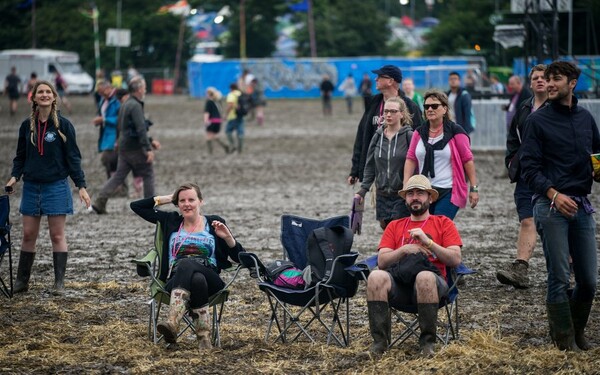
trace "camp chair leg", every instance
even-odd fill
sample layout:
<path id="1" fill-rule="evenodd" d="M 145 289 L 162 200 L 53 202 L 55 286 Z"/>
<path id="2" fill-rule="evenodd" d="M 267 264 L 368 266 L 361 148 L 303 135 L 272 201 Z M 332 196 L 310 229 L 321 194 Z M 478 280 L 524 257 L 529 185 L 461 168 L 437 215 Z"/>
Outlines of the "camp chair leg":
<path id="1" fill-rule="evenodd" d="M 149 315 L 148 336 L 151 341 L 156 344 L 157 343 L 157 339 L 156 314 L 156 302 L 153 298 L 147 302 L 149 309 Z"/>

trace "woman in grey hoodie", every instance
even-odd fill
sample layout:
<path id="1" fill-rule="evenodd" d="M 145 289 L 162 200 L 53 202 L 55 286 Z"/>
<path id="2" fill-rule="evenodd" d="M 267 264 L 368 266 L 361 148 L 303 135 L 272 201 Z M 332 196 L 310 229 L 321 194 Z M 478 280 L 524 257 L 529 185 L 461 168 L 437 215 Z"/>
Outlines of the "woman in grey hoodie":
<path id="1" fill-rule="evenodd" d="M 380 223 L 382 230 L 393 220 L 411 216 L 403 198 L 397 194 L 403 188 L 404 168 L 407 152 L 413 132 L 411 127 L 412 119 L 404 101 L 398 97 L 391 97 L 384 104 L 384 125 L 377 130 L 370 143 L 367 156 L 361 188 L 356 194 L 362 201 L 374 182 L 375 183 L 376 207 L 376 218 Z"/>

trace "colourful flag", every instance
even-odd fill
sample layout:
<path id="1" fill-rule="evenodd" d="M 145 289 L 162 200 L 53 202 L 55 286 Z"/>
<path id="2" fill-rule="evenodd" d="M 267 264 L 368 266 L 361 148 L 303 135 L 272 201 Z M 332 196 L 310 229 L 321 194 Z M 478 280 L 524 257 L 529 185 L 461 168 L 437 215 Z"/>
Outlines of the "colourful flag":
<path id="1" fill-rule="evenodd" d="M 180 0 L 170 5 L 166 5 L 159 8 L 160 9 L 156 12 L 159 14 L 165 14 L 169 13 L 180 16 L 189 14 L 191 8 L 187 1 L 185 0 Z"/>

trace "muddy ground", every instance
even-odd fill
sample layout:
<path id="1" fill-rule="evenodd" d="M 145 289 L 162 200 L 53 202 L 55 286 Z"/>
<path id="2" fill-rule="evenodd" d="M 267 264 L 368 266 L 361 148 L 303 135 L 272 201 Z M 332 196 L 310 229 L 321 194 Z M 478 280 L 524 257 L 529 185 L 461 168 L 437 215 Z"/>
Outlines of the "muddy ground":
<path id="1" fill-rule="evenodd" d="M 461 339 L 442 349 L 432 360 L 416 357 L 418 346 L 415 337 L 389 352 L 377 362 L 360 355 L 370 344 L 363 284 L 351 304 L 351 343 L 349 349 L 304 342 L 286 345 L 263 342 L 268 314 L 266 299 L 244 269 L 234 284 L 222 326 L 222 348 L 200 355 L 192 338 L 186 336 L 175 351 L 147 341 L 147 280 L 138 277 L 130 260 L 143 256 L 152 244 L 153 227 L 129 211 L 130 198 L 111 198 L 106 216 L 86 214 L 79 203 L 76 214 L 68 218 L 67 233 L 70 256 L 67 271 L 67 295 L 55 298 L 48 292 L 53 280 L 51 249 L 45 219 L 39 239 L 30 292 L 7 299 L 0 296 L 0 373 L 303 373 L 422 373 L 459 371 L 463 373 L 600 373 L 600 304 L 594 304 L 587 334 L 595 349 L 586 353 L 560 353 L 550 346 L 545 309 L 545 264 L 539 243 L 531 263 L 531 289 L 519 290 L 500 285 L 495 278 L 496 268 L 514 258 L 518 224 L 512 196 L 513 186 L 505 179 L 496 177 L 502 173 L 502 153 L 497 151 L 476 151 L 481 201 L 477 209 L 462 209 L 455 220 L 464 241 L 463 262 L 477 271 L 460 291 Z M 171 193 L 178 184 L 190 180 L 199 183 L 205 197 L 205 212 L 224 216 L 240 243 L 266 261 L 281 258 L 279 222 L 282 212 L 321 218 L 348 213 L 354 190 L 345 184 L 359 113 L 346 114 L 343 101 L 334 102 L 334 117 L 323 118 L 318 101 L 270 101 L 266 110 L 266 124 L 261 127 L 249 122 L 243 155 L 226 155 L 218 147 L 211 157 L 207 152 L 200 123 L 203 102 L 182 96 L 164 97 L 148 96 L 145 110 L 154 123 L 150 133 L 162 143 L 155 166 L 157 194 Z M 96 149 L 98 130 L 89 123 L 95 112 L 92 97 L 72 97 L 73 113 L 67 115 L 75 125 L 90 193 L 97 194 L 105 178 Z M 8 181 L 20 121 L 29 114 L 22 99 L 18 116 L 9 118 L 4 98 L 0 115 L 0 181 Z M 370 206 L 364 217 L 364 234 L 355 237 L 354 248 L 363 258 L 373 253 L 382 233 L 374 219 L 374 210 Z M 22 226 L 18 212 L 21 185 L 11 198 L 13 229 L 13 265 L 17 265 Z M 596 185 L 593 200 L 600 207 Z M 6 277 L 6 258 L 0 272 Z"/>

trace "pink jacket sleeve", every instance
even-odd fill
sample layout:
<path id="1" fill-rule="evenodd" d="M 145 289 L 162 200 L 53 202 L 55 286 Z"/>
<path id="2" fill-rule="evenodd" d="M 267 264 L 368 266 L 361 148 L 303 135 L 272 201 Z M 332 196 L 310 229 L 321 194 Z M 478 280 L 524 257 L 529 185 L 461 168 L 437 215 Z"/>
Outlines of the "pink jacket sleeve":
<path id="1" fill-rule="evenodd" d="M 413 133 L 409 147 L 406 157 L 407 159 L 412 160 L 418 163 L 418 162 L 415 151 L 418 144 L 418 143 L 421 139 L 419 132 L 416 129 Z"/>
<path id="2" fill-rule="evenodd" d="M 470 141 L 468 136 L 464 134 L 458 134 L 454 137 L 456 144 L 457 150 L 463 165 L 467 162 L 473 160 L 473 155 L 470 146 Z"/>

